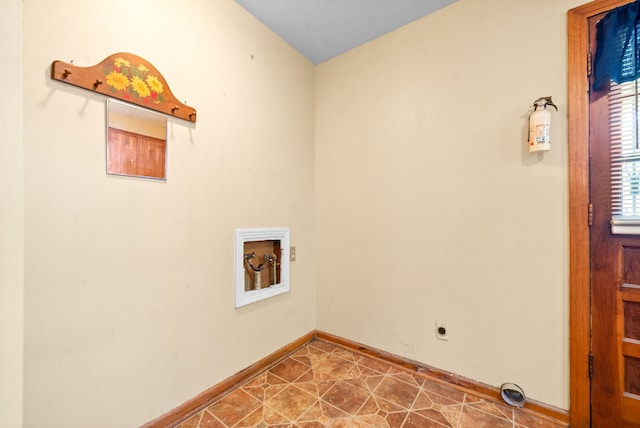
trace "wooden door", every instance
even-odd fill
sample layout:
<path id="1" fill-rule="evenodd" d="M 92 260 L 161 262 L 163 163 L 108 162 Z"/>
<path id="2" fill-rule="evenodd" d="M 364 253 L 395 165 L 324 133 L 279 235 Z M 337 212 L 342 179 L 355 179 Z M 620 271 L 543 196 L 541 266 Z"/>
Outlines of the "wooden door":
<path id="1" fill-rule="evenodd" d="M 107 173 L 128 175 L 137 176 L 137 167 L 136 163 L 137 153 L 136 135 L 113 128 L 108 128 L 108 158 Z"/>
<path id="2" fill-rule="evenodd" d="M 137 170 L 137 175 L 147 177 L 151 177 L 162 178 L 166 177 L 165 169 L 166 161 L 165 155 L 166 151 L 166 141 L 164 140 L 142 135 L 138 135 Z"/>
<path id="3" fill-rule="evenodd" d="M 128 175 L 142 177 L 166 178 L 166 140 L 156 138 L 144 135 L 109 127 L 108 129 L 107 160 L 107 172 L 111 174 Z"/>
<path id="4" fill-rule="evenodd" d="M 618 90 L 612 88 L 600 92 L 590 91 L 589 98 L 590 199 L 592 206 L 591 247 L 591 348 L 592 358 L 591 381 L 591 419 L 593 427 L 640 427 L 640 235 L 612 233 L 612 173 L 614 180 L 621 176 L 619 170 L 611 167 L 611 155 L 612 141 L 619 141 L 621 132 L 637 133 L 637 111 L 630 121 L 621 120 L 617 106 L 622 96 Z M 630 84 L 636 88 L 623 98 L 637 106 L 640 101 L 639 85 Z M 592 17 L 590 21 L 590 51 L 595 53 L 595 24 L 599 17 Z M 626 166 L 636 161 L 629 161 Z M 635 190 L 640 196 L 640 189 Z"/>

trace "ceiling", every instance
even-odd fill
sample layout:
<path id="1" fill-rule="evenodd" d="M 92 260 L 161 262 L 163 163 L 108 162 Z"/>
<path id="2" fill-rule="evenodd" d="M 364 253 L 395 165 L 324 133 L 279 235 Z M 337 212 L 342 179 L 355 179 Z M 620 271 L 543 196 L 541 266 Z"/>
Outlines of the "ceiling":
<path id="1" fill-rule="evenodd" d="M 314 64 L 318 64 L 416 20 L 453 3 L 458 0 L 235 0 L 244 8 L 287 42 Z"/>

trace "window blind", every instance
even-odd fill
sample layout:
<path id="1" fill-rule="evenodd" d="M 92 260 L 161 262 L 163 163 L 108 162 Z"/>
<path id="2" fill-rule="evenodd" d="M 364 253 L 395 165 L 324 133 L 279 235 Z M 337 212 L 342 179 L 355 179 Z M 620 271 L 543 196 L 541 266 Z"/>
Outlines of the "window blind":
<path id="1" fill-rule="evenodd" d="M 611 164 L 611 209 L 612 213 L 611 224 L 612 234 L 640 234 L 640 146 L 638 138 L 639 79 L 634 81 L 617 84 L 612 82 L 608 97 L 609 108 Z"/>

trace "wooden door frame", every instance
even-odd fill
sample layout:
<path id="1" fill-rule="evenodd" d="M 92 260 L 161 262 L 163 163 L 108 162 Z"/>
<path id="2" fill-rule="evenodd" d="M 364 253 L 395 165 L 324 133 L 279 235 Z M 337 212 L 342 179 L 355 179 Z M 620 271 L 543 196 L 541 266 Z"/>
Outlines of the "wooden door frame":
<path id="1" fill-rule="evenodd" d="M 589 427 L 591 422 L 589 363 L 591 329 L 590 324 L 591 307 L 590 302 L 590 240 L 589 219 L 589 107 L 587 66 L 588 44 L 588 18 L 630 2 L 630 0 L 597 0 L 570 10 L 568 14 L 568 141 L 569 204 L 570 288 L 569 326 L 570 332 L 570 419 L 572 427 Z"/>

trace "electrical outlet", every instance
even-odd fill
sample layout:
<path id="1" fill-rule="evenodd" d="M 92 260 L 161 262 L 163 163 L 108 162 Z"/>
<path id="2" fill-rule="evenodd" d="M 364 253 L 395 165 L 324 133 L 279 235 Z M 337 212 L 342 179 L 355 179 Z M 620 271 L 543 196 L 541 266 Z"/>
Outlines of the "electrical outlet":
<path id="1" fill-rule="evenodd" d="M 290 249 L 290 261 L 295 261 L 296 259 L 296 248 L 295 246 L 291 246 Z"/>
<path id="2" fill-rule="evenodd" d="M 449 339 L 449 332 L 448 328 L 447 323 L 446 321 L 436 321 L 436 338 L 440 340 L 448 341 Z"/>

